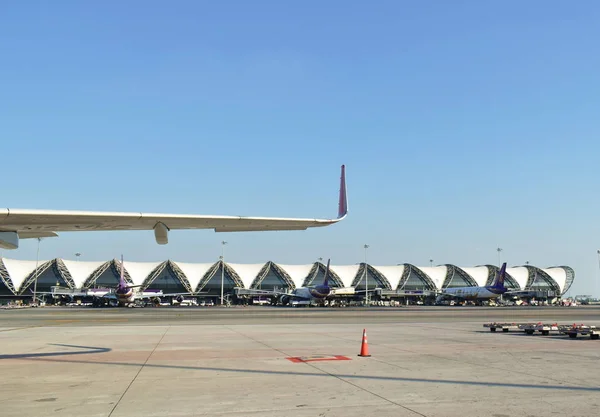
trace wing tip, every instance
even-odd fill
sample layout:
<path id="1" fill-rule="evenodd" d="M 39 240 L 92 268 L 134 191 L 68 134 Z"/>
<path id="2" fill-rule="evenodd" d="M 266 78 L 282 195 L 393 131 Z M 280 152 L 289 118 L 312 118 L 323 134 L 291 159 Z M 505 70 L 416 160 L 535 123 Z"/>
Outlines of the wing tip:
<path id="1" fill-rule="evenodd" d="M 344 219 L 348 213 L 347 191 L 346 188 L 346 173 L 345 169 L 346 167 L 344 163 L 341 167 L 340 185 L 339 194 L 338 211 L 338 215 L 337 219 L 340 220 Z"/>

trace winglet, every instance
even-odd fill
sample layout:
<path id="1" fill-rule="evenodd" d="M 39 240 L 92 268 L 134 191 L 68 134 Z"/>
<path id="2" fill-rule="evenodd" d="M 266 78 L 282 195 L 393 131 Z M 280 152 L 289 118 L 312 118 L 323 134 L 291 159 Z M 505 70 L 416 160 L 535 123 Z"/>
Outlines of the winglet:
<path id="1" fill-rule="evenodd" d="M 328 259 L 328 260 L 325 273 L 324 276 L 324 280 L 323 284 L 324 286 L 328 286 L 329 275 L 330 265 L 330 259 Z"/>
<path id="2" fill-rule="evenodd" d="M 339 198 L 338 215 L 338 219 L 342 219 L 346 216 L 348 212 L 348 208 L 346 188 L 345 169 L 345 165 L 341 165 L 341 174 L 340 183 Z"/>

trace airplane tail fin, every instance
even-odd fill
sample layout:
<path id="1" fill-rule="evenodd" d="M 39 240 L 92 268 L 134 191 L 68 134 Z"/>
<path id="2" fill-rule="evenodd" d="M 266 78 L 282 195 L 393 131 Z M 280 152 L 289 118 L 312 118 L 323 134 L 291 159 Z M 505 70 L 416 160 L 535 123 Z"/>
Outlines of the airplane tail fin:
<path id="1" fill-rule="evenodd" d="M 326 270 L 325 272 L 323 285 L 326 286 L 328 286 L 329 278 L 330 262 L 330 259 L 328 259 Z"/>
<path id="2" fill-rule="evenodd" d="M 342 165 L 341 168 L 340 187 L 339 194 L 338 217 L 338 219 L 342 219 L 346 216 L 348 212 L 348 208 L 346 187 L 345 165 Z"/>
<path id="3" fill-rule="evenodd" d="M 506 263 L 503 263 L 499 271 L 494 280 L 493 285 L 495 287 L 497 287 L 504 288 L 504 284 L 506 275 Z"/>

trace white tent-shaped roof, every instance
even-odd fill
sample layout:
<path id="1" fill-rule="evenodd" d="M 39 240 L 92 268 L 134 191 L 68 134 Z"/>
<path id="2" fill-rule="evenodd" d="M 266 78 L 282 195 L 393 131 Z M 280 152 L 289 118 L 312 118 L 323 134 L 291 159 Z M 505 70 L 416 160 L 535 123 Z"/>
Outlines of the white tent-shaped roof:
<path id="1" fill-rule="evenodd" d="M 478 286 L 482 287 L 486 285 L 489 273 L 488 267 L 484 266 L 480 266 L 478 267 L 474 267 L 460 268 L 465 272 L 474 279 Z"/>
<path id="2" fill-rule="evenodd" d="M 373 266 L 373 268 L 380 272 L 380 273 L 384 275 L 389 282 L 393 290 L 396 290 L 400 282 L 402 275 L 404 272 L 404 265 L 399 265 L 397 266 Z"/>
<path id="3" fill-rule="evenodd" d="M 562 293 L 564 290 L 566 285 L 567 275 L 565 269 L 561 268 L 557 268 L 556 267 L 552 268 L 548 268 L 542 269 L 541 270 L 549 275 L 558 285 Z"/>
<path id="4" fill-rule="evenodd" d="M 314 264 L 302 265 L 291 265 L 275 264 L 279 267 L 285 271 L 290 277 L 294 283 L 296 287 L 302 287 L 305 280 L 312 268 L 313 268 Z"/>
<path id="5" fill-rule="evenodd" d="M 512 268 L 507 268 L 506 271 L 510 276 L 512 276 L 519 285 L 521 289 L 525 289 L 528 279 L 529 273 L 527 268 L 525 267 L 510 267 Z"/>
<path id="6" fill-rule="evenodd" d="M 230 267 L 238 274 L 244 285 L 244 288 L 250 288 L 251 284 L 257 276 L 260 271 L 266 264 L 238 264 L 226 263 Z"/>
<path id="7" fill-rule="evenodd" d="M 86 280 L 95 270 L 107 261 L 81 261 L 63 260 L 63 262 L 72 277 L 75 284 L 76 288 L 82 288 Z"/>
<path id="8" fill-rule="evenodd" d="M 575 277 L 574 272 L 570 267 L 562 266 L 543 268 L 522 266 L 507 268 L 507 272 L 523 290 L 526 286 L 529 278 L 529 269 L 536 272 L 539 280 L 542 273 L 547 274 L 560 288 L 563 293 L 566 287 L 571 285 Z M 22 286 L 25 280 L 36 269 L 36 260 L 18 260 L 6 258 L 1 258 L 3 264 L 6 269 L 5 279 L 9 279 L 16 291 L 22 291 Z M 80 289 L 96 269 L 110 261 L 83 261 L 61 260 L 71 276 L 76 287 Z M 183 273 L 193 289 L 197 288 L 200 282 L 216 263 L 188 263 L 171 261 Z M 125 268 L 135 285 L 141 285 L 148 279 L 150 274 L 162 262 L 134 262 L 124 261 Z M 245 288 L 250 288 L 260 271 L 266 264 L 261 263 L 249 264 L 227 263 L 228 267 L 235 271 L 240 278 Z M 283 264 L 275 264 L 279 268 L 287 273 L 297 287 L 301 287 L 315 264 L 303 264 L 299 265 Z M 360 268 L 360 263 L 350 265 L 332 265 L 330 270 L 339 277 L 344 287 L 351 287 Z M 393 290 L 397 289 L 405 269 L 405 265 L 371 266 L 388 280 Z M 422 267 L 412 266 L 429 277 L 439 290 L 443 284 L 448 272 L 448 266 Z M 490 266 L 460 267 L 460 269 L 473 278 L 477 285 L 484 286 L 488 279 Z M 37 264 L 41 267 L 49 263 L 45 260 L 40 260 Z M 62 270 L 60 262 L 57 267 Z"/>
<path id="9" fill-rule="evenodd" d="M 163 262 L 132 262 L 124 261 L 124 266 L 130 277 L 133 282 L 133 285 L 142 285 L 148 276 L 156 267 Z"/>
<path id="10" fill-rule="evenodd" d="M 437 266 L 433 267 L 418 267 L 421 271 L 428 275 L 434 283 L 437 289 L 441 289 L 446 277 L 448 270 L 448 266 Z"/>
<path id="11" fill-rule="evenodd" d="M 40 268 L 47 260 L 40 260 L 39 262 L 27 260 L 16 260 L 12 259 L 2 258 L 4 264 L 15 289 L 15 290 L 19 291 L 21 287 L 27 276 L 34 272 L 36 268 L 36 263 Z"/>
<path id="12" fill-rule="evenodd" d="M 329 268 L 336 273 L 342 281 L 344 287 L 351 287 L 354 279 L 361 265 L 343 265 L 333 266 L 333 265 Z"/>
<path id="13" fill-rule="evenodd" d="M 176 262 L 174 261 L 173 263 L 178 266 L 185 275 L 193 290 L 196 290 L 197 286 L 199 285 L 200 281 L 214 264 L 215 263 L 192 263 Z"/>

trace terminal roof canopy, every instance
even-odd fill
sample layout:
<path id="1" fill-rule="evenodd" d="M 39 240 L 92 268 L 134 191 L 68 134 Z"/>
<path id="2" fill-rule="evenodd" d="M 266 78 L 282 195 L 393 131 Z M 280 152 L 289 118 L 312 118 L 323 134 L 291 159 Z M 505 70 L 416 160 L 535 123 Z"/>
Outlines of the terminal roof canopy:
<path id="1" fill-rule="evenodd" d="M 298 265 L 276 264 L 281 268 L 286 271 L 294 283 L 296 287 L 302 287 L 307 279 L 309 279 L 309 274 L 313 268 L 315 264 Z"/>
<path id="2" fill-rule="evenodd" d="M 128 282 L 150 289 L 160 286 L 167 276 L 172 276 L 191 292 L 202 291 L 206 285 L 220 287 L 221 265 L 225 265 L 224 277 L 227 288 L 240 287 L 246 288 L 271 286 L 284 287 L 297 287 L 322 284 L 325 265 L 319 262 L 312 264 L 281 264 L 273 262 L 247 264 L 222 262 L 206 263 L 179 262 L 170 260 L 159 262 L 138 262 L 125 260 L 125 277 Z M 441 290 L 444 285 L 459 286 L 484 286 L 497 273 L 497 266 L 491 265 L 459 268 L 453 265 L 420 267 L 410 264 L 396 265 L 368 266 L 368 288 L 378 287 L 394 290 Z M 44 274 L 42 285 L 57 283 L 75 288 L 112 286 L 118 282 L 120 271 L 120 260 L 98 261 L 82 261 L 56 259 L 48 261 L 37 262 L 40 274 Z M 539 288 L 556 289 L 563 295 L 572 285 L 576 273 L 569 266 L 557 266 L 540 268 L 528 265 L 507 267 L 507 287 L 524 290 Z M 0 279 L 9 292 L 22 293 L 31 282 L 37 261 L 0 258 Z M 361 288 L 364 284 L 364 264 L 330 265 L 330 285 Z"/>
<path id="3" fill-rule="evenodd" d="M 94 271 L 105 263 L 105 261 L 81 261 L 63 260 L 66 267 L 70 273 L 77 288 L 81 288 L 84 284 L 87 279 Z"/>

